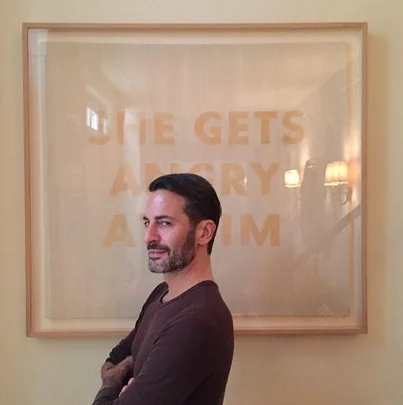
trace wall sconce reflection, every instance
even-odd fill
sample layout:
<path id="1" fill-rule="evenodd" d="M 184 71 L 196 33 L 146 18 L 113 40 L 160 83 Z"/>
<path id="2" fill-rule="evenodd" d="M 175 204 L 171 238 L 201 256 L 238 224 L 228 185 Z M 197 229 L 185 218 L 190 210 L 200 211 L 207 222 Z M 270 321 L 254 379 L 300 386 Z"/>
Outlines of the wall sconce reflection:
<path id="1" fill-rule="evenodd" d="M 330 163 L 326 165 L 325 184 L 327 186 L 337 186 L 341 184 L 348 184 L 348 171 L 347 162 L 343 161 L 336 161 Z"/>
<path id="2" fill-rule="evenodd" d="M 347 162 L 343 161 L 335 161 L 330 163 L 326 165 L 325 181 L 325 185 L 330 192 L 337 195 L 340 200 L 342 205 L 345 205 L 352 202 L 352 188 L 348 184 L 348 167 Z"/>
<path id="3" fill-rule="evenodd" d="M 293 169 L 285 172 L 284 177 L 285 188 L 295 188 L 300 186 L 301 185 L 300 176 L 298 170 L 294 169 Z"/>

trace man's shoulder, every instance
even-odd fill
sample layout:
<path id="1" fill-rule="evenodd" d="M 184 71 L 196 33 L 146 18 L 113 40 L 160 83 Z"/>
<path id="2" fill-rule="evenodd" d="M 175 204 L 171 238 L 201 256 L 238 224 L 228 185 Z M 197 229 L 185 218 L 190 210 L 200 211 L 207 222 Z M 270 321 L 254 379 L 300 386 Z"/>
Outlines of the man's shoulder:
<path id="1" fill-rule="evenodd" d="M 183 299 L 186 303 L 185 312 L 189 313 L 193 316 L 203 317 L 207 315 L 209 319 L 217 317 L 230 316 L 230 311 L 220 291 L 218 284 L 212 280 L 207 280 L 196 285 L 188 291 L 194 290 Z"/>
<path id="2" fill-rule="evenodd" d="M 233 321 L 231 312 L 222 298 L 218 289 L 212 289 L 211 294 L 195 296 L 179 303 L 174 314 L 171 313 L 171 322 L 192 328 L 209 330 L 210 334 L 214 329 L 221 332 L 227 328 L 232 330 L 233 326 Z"/>
<path id="3" fill-rule="evenodd" d="M 190 344 L 197 350 L 206 350 L 206 352 L 214 353 L 218 360 L 224 357 L 231 357 L 234 344 L 234 335 L 233 320 L 231 314 L 227 308 L 223 307 L 215 311 L 208 305 L 195 303 L 194 305 L 190 305 L 186 308 L 182 308 L 179 312 L 173 315 L 165 325 L 162 332 L 172 333 L 181 339 L 182 345 Z"/>

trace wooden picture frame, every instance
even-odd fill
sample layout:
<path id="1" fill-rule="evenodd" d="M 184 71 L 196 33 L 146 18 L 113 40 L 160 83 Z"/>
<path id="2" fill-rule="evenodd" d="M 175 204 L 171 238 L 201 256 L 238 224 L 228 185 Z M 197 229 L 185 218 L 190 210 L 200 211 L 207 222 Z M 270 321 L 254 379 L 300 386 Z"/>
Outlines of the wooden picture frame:
<path id="1" fill-rule="evenodd" d="M 141 218 L 148 182 L 160 174 L 175 171 L 192 171 L 207 177 L 215 187 L 223 205 L 223 215 L 212 256 L 213 268 L 222 293 L 232 312 L 236 333 L 261 334 L 367 333 L 366 276 L 366 97 L 367 23 L 246 24 L 83 24 L 23 23 L 23 72 L 25 141 L 27 337 L 122 336 L 133 327 L 144 300 L 161 279 L 148 273 Z"/>

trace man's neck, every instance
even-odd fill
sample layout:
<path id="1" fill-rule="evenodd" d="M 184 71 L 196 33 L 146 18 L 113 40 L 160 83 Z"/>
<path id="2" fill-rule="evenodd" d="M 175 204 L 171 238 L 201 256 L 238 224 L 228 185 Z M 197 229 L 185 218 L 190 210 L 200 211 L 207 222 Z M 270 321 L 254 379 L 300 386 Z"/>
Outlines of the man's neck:
<path id="1" fill-rule="evenodd" d="M 168 292 L 164 298 L 165 302 L 173 299 L 186 291 L 195 285 L 203 281 L 210 280 L 214 280 L 211 268 L 210 258 L 209 257 L 202 260 L 198 260 L 194 259 L 192 263 L 187 267 L 176 272 L 168 273 L 164 274 L 164 279 L 168 286 Z"/>

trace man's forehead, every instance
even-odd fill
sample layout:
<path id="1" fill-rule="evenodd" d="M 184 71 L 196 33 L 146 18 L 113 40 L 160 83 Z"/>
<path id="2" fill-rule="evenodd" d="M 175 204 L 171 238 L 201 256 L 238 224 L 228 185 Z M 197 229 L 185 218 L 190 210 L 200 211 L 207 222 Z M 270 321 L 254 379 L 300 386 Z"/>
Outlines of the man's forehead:
<path id="1" fill-rule="evenodd" d="M 169 191 L 165 190 L 156 190 L 158 191 L 150 192 L 146 201 L 146 210 L 160 210 L 167 211 L 164 215 L 169 215 L 175 212 L 183 212 L 184 204 L 184 198 L 181 196 Z"/>

